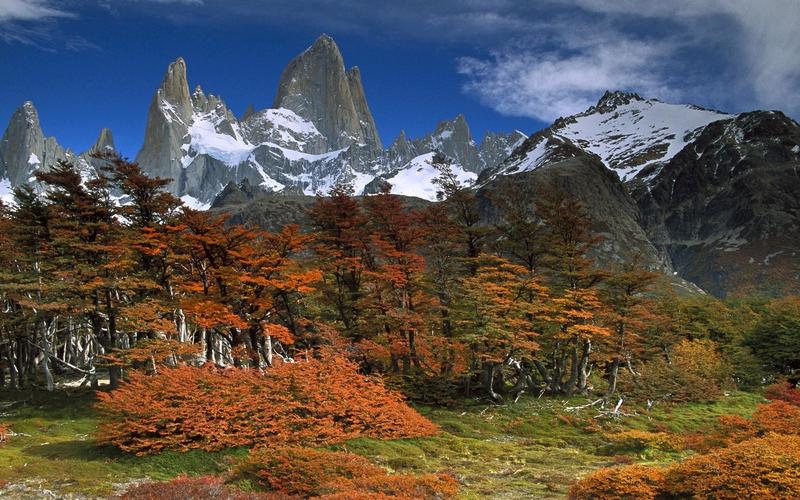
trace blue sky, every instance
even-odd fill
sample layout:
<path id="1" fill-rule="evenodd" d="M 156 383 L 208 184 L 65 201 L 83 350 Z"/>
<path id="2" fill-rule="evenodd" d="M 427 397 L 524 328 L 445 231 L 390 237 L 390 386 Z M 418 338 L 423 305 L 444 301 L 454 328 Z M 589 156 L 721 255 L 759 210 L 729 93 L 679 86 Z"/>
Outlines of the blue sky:
<path id="1" fill-rule="evenodd" d="M 355 0 L 0 0 L 0 128 L 23 101 L 32 100 L 37 106 L 45 133 L 56 136 L 61 144 L 79 151 L 89 147 L 102 126 L 110 127 L 123 154 L 134 157 L 143 138 L 147 108 L 169 62 L 182 55 L 187 61 L 190 85 L 218 95 L 239 115 L 250 102 L 258 109 L 271 106 L 281 69 L 323 31 L 336 38 L 348 66 L 360 65 L 368 100 L 385 144 L 390 142 L 402 128 L 415 137 L 432 130 L 437 122 L 464 113 L 478 141 L 486 130 L 533 132 L 560 116 L 578 112 L 595 102 L 606 89 L 623 89 L 673 102 L 688 102 L 735 112 L 758 108 L 781 109 L 797 119 L 800 111 L 800 0 L 470 0 L 408 1 L 391 4 Z"/>

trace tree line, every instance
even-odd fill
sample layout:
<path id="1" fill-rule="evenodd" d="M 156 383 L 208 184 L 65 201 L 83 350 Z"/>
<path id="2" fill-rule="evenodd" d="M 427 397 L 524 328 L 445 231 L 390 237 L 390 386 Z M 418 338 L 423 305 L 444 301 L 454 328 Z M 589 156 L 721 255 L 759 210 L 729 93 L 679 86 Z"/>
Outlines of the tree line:
<path id="1" fill-rule="evenodd" d="M 636 259 L 601 268 L 592 256 L 601 239 L 592 232 L 591 216 L 577 200 L 555 189 L 529 193 L 510 182 L 491 200 L 500 215 L 492 225 L 483 220 L 475 192 L 458 181 L 447 158 L 435 156 L 440 202 L 415 209 L 385 188 L 375 195 L 356 198 L 350 185 L 338 184 L 317 198 L 307 213 L 310 232 L 290 224 L 276 232 L 229 222 L 224 214 L 191 210 L 165 190 L 169 180 L 146 177 L 135 163 L 107 155 L 101 175 L 87 180 L 67 161 L 34 175 L 44 192 L 25 187 L 14 189 L 15 203 L 0 206 L 0 385 L 17 389 L 40 383 L 52 391 L 59 376 L 78 373 L 82 384 L 97 387 L 99 373 L 108 371 L 111 387 L 118 387 L 132 369 L 152 376 L 167 367 L 204 364 L 267 371 L 277 365 L 308 362 L 333 345 L 363 374 L 379 374 L 414 400 L 437 403 L 465 396 L 480 396 L 496 402 L 517 399 L 522 394 L 574 395 L 596 392 L 650 399 L 689 400 L 712 396 L 727 385 L 753 386 L 800 368 L 800 301 L 797 297 L 721 301 L 705 296 L 680 296 L 660 273 L 642 268 Z"/>

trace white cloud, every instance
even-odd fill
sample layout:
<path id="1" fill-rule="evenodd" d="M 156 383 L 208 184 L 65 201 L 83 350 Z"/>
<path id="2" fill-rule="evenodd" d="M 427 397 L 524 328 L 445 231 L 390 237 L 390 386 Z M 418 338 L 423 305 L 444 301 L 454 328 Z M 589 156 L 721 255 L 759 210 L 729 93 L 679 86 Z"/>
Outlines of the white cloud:
<path id="1" fill-rule="evenodd" d="M 545 49 L 541 40 L 532 41 L 530 46 L 514 46 L 493 54 L 490 59 L 460 58 L 457 70 L 468 77 L 465 89 L 502 114 L 531 117 L 547 122 L 559 116 L 566 116 L 584 110 L 596 102 L 599 95 L 605 90 L 632 89 L 647 95 L 669 98 L 678 96 L 679 91 L 666 86 L 660 77 L 663 57 L 674 50 L 673 43 L 668 41 L 645 41 L 628 38 L 614 31 L 596 32 L 587 37 L 581 30 L 563 32 L 555 44 L 553 49 Z"/>
<path id="2" fill-rule="evenodd" d="M 585 109 L 606 89 L 632 89 L 649 96 L 670 100 L 690 99 L 706 105 L 779 108 L 797 115 L 800 110 L 800 0 L 673 0 L 552 0 L 556 11 L 573 12 L 568 16 L 537 24 L 527 45 L 508 46 L 486 58 L 467 57 L 459 60 L 459 71 L 468 77 L 465 90 L 479 97 L 483 102 L 504 114 L 526 116 L 548 121 L 556 117 Z"/>
<path id="3" fill-rule="evenodd" d="M 56 18 L 73 17 L 73 14 L 60 9 L 52 5 L 52 2 L 45 0 L 0 0 L 0 24 L 3 24 L 16 21 L 44 21 Z"/>

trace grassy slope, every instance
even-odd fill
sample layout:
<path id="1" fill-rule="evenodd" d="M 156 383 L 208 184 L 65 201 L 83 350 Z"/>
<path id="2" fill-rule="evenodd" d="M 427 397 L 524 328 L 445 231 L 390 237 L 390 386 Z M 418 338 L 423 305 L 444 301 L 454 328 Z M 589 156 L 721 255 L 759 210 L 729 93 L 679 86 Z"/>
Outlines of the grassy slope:
<path id="1" fill-rule="evenodd" d="M 351 441 L 339 447 L 365 455 L 377 463 L 399 472 L 451 471 L 462 481 L 464 498 L 562 498 L 569 483 L 592 470 L 613 463 L 603 450 L 607 443 L 602 432 L 585 428 L 595 414 L 591 409 L 563 417 L 565 406 L 580 404 L 585 400 L 522 399 L 518 404 L 501 407 L 471 405 L 453 409 L 421 408 L 422 412 L 441 426 L 444 432 L 435 437 L 394 441 L 363 439 Z M 90 407 L 92 396 L 86 393 L 50 395 L 39 393 L 0 393 L 0 408 L 12 401 L 25 401 L 0 410 L 0 423 L 10 423 L 16 435 L 0 447 L 0 479 L 13 484 L 28 481 L 61 493 L 81 493 L 92 496 L 108 495 L 122 484 L 141 478 L 166 479 L 182 473 L 206 474 L 223 472 L 234 458 L 247 452 L 235 449 L 227 453 L 166 453 L 145 457 L 125 455 L 112 448 L 96 445 L 91 438 L 98 420 Z M 677 432 L 691 432 L 710 428 L 718 416 L 724 414 L 749 414 L 762 399 L 753 394 L 737 393 L 716 403 L 658 407 L 647 413 L 603 424 L 604 432 L 631 428 Z M 678 455 L 659 452 L 647 453 L 633 457 L 636 461 L 655 462 L 674 460 Z"/>

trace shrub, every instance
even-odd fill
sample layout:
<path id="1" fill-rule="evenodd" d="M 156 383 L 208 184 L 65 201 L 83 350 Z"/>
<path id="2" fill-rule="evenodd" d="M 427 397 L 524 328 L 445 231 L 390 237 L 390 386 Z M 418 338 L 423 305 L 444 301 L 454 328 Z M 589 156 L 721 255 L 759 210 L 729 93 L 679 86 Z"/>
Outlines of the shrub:
<path id="1" fill-rule="evenodd" d="M 362 436 L 381 438 L 399 438 L 432 435 L 438 428 L 408 406 L 401 395 L 384 387 L 380 380 L 358 374 L 354 364 L 341 358 L 331 357 L 319 360 L 274 366 L 263 375 L 257 371 L 236 369 L 218 370 L 211 367 L 196 368 L 187 366 L 162 369 L 156 377 L 132 372 L 129 381 L 110 393 L 99 393 L 98 408 L 104 420 L 98 431 L 98 441 L 112 444 L 125 451 L 143 454 L 168 449 L 183 451 L 196 448 L 210 451 L 239 446 L 262 446 L 277 442 L 291 444 L 328 444 Z"/>
<path id="2" fill-rule="evenodd" d="M 626 466 L 601 469 L 580 480 L 569 488 L 568 498 L 574 500 L 642 500 L 655 499 L 660 491 L 660 485 L 665 477 L 662 470 L 657 468 L 638 465 L 630 465 Z"/>
<path id="3" fill-rule="evenodd" d="M 772 400 L 780 400 L 800 407 L 800 391 L 792 383 L 783 381 L 769 386 L 765 390 L 765 398 Z"/>
<path id="4" fill-rule="evenodd" d="M 671 496 L 681 498 L 713 498 L 721 500 L 747 498 L 800 498 L 800 437 L 771 434 L 764 437 L 751 439 L 711 453 L 688 458 L 667 470 L 664 489 Z"/>
<path id="5" fill-rule="evenodd" d="M 609 448 L 610 453 L 629 452 L 641 453 L 649 449 L 656 449 L 662 451 L 679 451 L 682 447 L 679 441 L 673 436 L 664 432 L 652 432 L 637 430 L 629 430 L 618 433 L 608 434 L 606 436 L 610 443 Z"/>
<path id="6" fill-rule="evenodd" d="M 382 468 L 372 464 L 363 457 L 347 452 L 291 447 L 281 447 L 253 451 L 248 458 L 236 467 L 233 473 L 235 478 L 249 481 L 270 492 L 306 497 L 341 498 L 441 498 L 454 496 L 457 491 L 457 483 L 452 477 L 442 474 L 411 475 L 397 474 L 390 475 Z"/>
<path id="7" fill-rule="evenodd" d="M 684 340 L 673 346 L 670 363 L 660 358 L 645 362 L 636 377 L 624 370 L 620 375 L 619 385 L 621 391 L 633 399 L 642 400 L 667 400 L 673 402 L 707 402 L 716 400 L 722 393 L 722 389 L 731 379 L 731 368 L 717 349 L 714 342 L 706 340 Z"/>
<path id="8" fill-rule="evenodd" d="M 753 416 L 753 421 L 759 433 L 763 434 L 772 432 L 782 434 L 800 434 L 800 407 L 794 405 L 781 400 L 777 400 L 767 404 L 759 405 Z"/>

